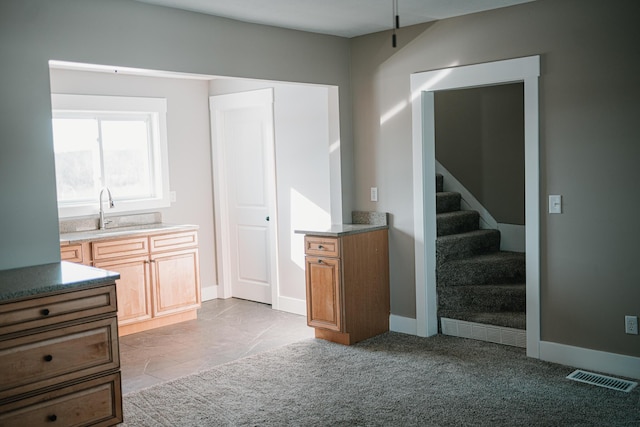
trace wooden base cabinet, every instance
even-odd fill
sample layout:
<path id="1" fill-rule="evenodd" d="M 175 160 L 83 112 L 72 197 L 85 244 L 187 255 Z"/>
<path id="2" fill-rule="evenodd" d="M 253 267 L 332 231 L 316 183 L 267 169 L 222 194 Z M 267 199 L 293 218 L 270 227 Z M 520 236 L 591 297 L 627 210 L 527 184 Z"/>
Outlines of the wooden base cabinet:
<path id="1" fill-rule="evenodd" d="M 120 305 L 118 316 L 121 336 L 197 318 L 197 311 L 201 303 L 197 231 L 187 231 L 131 238 L 98 241 L 92 243 L 94 266 L 120 273 L 121 278 L 117 283 L 118 300 Z"/>
<path id="2" fill-rule="evenodd" d="M 180 231 L 167 233 L 112 239 L 104 239 L 86 243 L 91 249 L 90 256 L 93 266 L 119 273 L 121 277 L 117 282 L 119 336 L 121 336 L 197 318 L 197 310 L 201 304 L 200 281 L 197 231 Z M 67 253 L 67 260 L 71 255 L 84 252 L 69 245 L 60 247 L 62 251 Z"/>
<path id="3" fill-rule="evenodd" d="M 115 283 L 104 286 L 27 299 L 0 305 L 0 426 L 111 426 L 122 422 L 122 405 L 120 367 L 116 313 Z"/>
<path id="4" fill-rule="evenodd" d="M 388 331 L 390 310 L 389 295 L 388 230 L 378 230 L 336 237 L 316 236 L 309 234 L 305 236 L 307 309 L 308 325 L 314 327 L 316 337 L 343 344 L 349 345 Z"/>

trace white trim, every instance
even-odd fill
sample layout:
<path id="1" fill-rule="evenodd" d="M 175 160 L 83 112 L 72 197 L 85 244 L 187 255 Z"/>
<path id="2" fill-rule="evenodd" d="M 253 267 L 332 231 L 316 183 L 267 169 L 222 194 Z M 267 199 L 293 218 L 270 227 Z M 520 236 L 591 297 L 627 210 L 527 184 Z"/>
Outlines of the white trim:
<path id="1" fill-rule="evenodd" d="M 277 308 L 275 304 L 272 304 L 272 308 L 278 310 L 299 315 L 306 316 L 307 312 L 306 300 L 282 296 L 278 296 L 276 302 L 277 300 Z"/>
<path id="2" fill-rule="evenodd" d="M 404 317 L 396 315 L 391 314 L 389 318 L 389 327 L 390 331 L 408 334 L 413 335 L 417 335 L 417 323 L 416 319 Z"/>
<path id="3" fill-rule="evenodd" d="M 219 286 L 213 285 L 215 286 L 202 287 L 201 290 L 201 295 L 202 301 L 204 301 L 213 300 L 218 298 L 218 292 Z"/>
<path id="4" fill-rule="evenodd" d="M 480 215 L 480 228 L 487 229 L 498 229 L 498 223 L 489 212 L 473 195 L 465 186 L 461 183 L 440 163 L 436 159 L 435 164 L 436 172 L 442 174 L 444 179 L 443 184 L 444 191 L 457 192 L 461 194 L 461 206 L 462 210 L 476 210 Z"/>
<path id="5" fill-rule="evenodd" d="M 524 81 L 525 135 L 525 186 L 527 309 L 527 354 L 531 357 L 539 357 L 540 326 L 539 297 L 540 288 L 539 207 L 539 160 L 538 79 L 540 72 L 540 56 L 527 57 L 411 74 L 411 95 L 412 105 L 414 216 L 416 301 L 417 332 L 421 337 L 437 334 L 437 318 L 435 272 L 435 187 L 433 183 L 435 176 L 435 141 L 433 97 L 434 91 Z"/>
<path id="6" fill-rule="evenodd" d="M 622 376 L 629 378 L 640 379 L 640 358 L 636 357 L 572 346 L 550 342 L 540 341 L 540 359 L 546 361 L 577 368 L 581 368 L 608 374 Z"/>
<path id="7" fill-rule="evenodd" d="M 500 240 L 500 249 L 504 251 L 508 251 L 524 253 L 526 250 L 526 226 L 521 225 L 498 223 L 497 228 L 500 232 L 501 239 Z"/>

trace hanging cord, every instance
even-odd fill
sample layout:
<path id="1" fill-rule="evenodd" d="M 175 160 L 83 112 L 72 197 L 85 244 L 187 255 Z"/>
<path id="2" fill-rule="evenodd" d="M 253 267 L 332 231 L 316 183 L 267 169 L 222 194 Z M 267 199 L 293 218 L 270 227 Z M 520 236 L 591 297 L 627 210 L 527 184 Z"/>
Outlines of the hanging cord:
<path id="1" fill-rule="evenodd" d="M 393 11 L 392 12 L 393 26 L 392 43 L 392 47 L 395 48 L 397 47 L 397 43 L 396 30 L 400 28 L 400 24 L 398 8 L 398 0 L 392 0 L 392 7 Z"/>

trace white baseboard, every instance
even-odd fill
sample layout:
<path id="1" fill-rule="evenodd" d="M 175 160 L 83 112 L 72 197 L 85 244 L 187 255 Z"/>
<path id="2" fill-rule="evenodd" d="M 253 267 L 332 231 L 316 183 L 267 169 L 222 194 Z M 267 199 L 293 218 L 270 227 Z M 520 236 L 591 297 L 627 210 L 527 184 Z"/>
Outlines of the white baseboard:
<path id="1" fill-rule="evenodd" d="M 452 336 L 472 339 L 519 347 L 526 348 L 526 331 L 519 329 L 477 323 L 454 319 L 445 318 L 441 318 L 442 334 Z"/>
<path id="2" fill-rule="evenodd" d="M 526 225 L 518 225 L 498 223 L 496 228 L 500 231 L 501 237 L 501 242 L 500 249 L 504 251 L 510 251 L 523 253 L 526 252 L 526 242 L 525 238 L 526 234 Z"/>
<path id="3" fill-rule="evenodd" d="M 417 323 L 416 319 L 403 317 L 401 316 L 391 314 L 389 318 L 389 323 L 390 331 L 408 334 L 413 335 L 417 335 Z"/>
<path id="4" fill-rule="evenodd" d="M 202 287 L 201 290 L 201 297 L 202 301 L 206 301 L 216 299 L 218 298 L 218 288 L 220 287 L 213 285 L 215 286 Z"/>
<path id="5" fill-rule="evenodd" d="M 640 379 L 640 358 L 636 357 L 588 349 L 550 342 L 541 341 L 539 346 L 540 350 L 540 359 L 546 361 L 566 365 L 572 367 L 586 369 L 612 375 L 616 375 L 636 379 Z"/>
<path id="6" fill-rule="evenodd" d="M 272 304 L 273 308 L 278 310 L 283 311 L 290 313 L 299 315 L 306 316 L 306 312 L 307 308 L 306 304 L 306 300 L 280 296 L 277 301 L 277 304 Z"/>

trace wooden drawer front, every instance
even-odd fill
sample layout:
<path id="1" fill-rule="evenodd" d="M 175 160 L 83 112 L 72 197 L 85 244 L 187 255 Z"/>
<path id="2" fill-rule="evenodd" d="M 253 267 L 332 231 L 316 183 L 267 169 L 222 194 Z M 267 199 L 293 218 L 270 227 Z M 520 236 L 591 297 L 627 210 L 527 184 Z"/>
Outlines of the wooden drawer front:
<path id="1" fill-rule="evenodd" d="M 61 260 L 66 261 L 78 263 L 83 263 L 84 261 L 83 253 L 83 249 L 81 244 L 74 244 L 70 245 L 61 246 Z"/>
<path id="2" fill-rule="evenodd" d="M 41 426 L 111 426 L 122 422 L 121 389 L 121 382 L 120 373 L 115 373 L 85 382 L 0 406 L 0 426 L 8 427 Z"/>
<path id="3" fill-rule="evenodd" d="M 92 252 L 93 260 L 95 261 L 120 257 L 140 255 L 144 255 L 148 253 L 148 237 L 137 237 L 139 238 L 121 239 L 117 240 L 99 241 L 92 243 Z"/>
<path id="4" fill-rule="evenodd" d="M 155 252 L 178 249 L 197 246 L 198 242 L 196 231 L 175 233 L 163 235 L 150 236 L 150 244 L 151 252 Z"/>
<path id="5" fill-rule="evenodd" d="M 115 317 L 34 334 L 0 342 L 0 399 L 92 374 L 119 367 L 119 356 L 117 338 L 117 322 Z"/>
<path id="6" fill-rule="evenodd" d="M 310 255 L 319 256 L 336 257 L 340 256 L 339 245 L 338 238 L 323 237 L 305 236 L 305 254 Z"/>
<path id="7" fill-rule="evenodd" d="M 37 298 L 9 304 L 0 304 L 0 336 L 34 328 L 116 311 L 116 293 L 115 284 L 96 288 L 77 291 L 47 297 Z"/>

